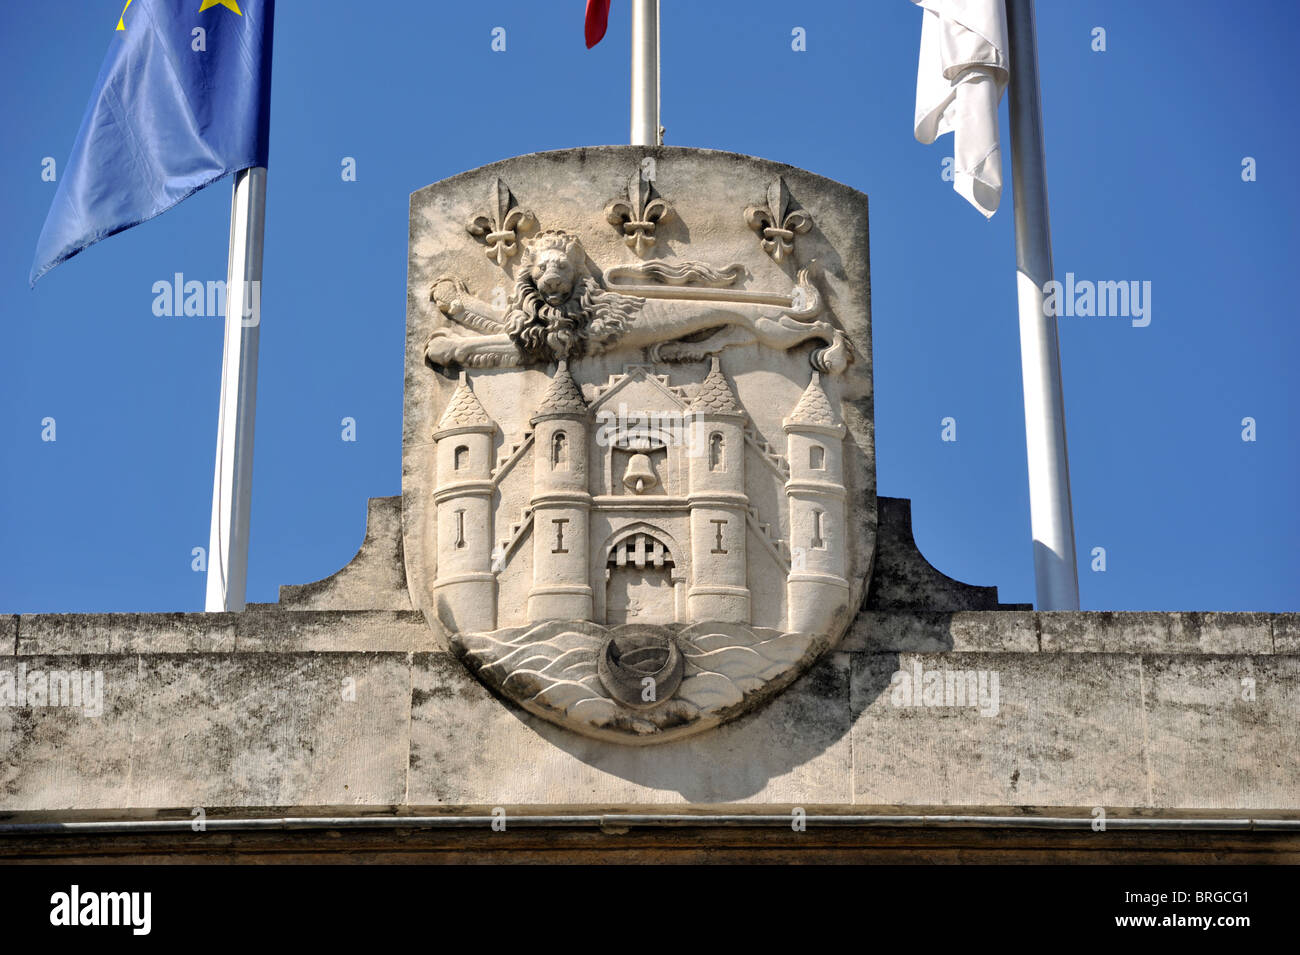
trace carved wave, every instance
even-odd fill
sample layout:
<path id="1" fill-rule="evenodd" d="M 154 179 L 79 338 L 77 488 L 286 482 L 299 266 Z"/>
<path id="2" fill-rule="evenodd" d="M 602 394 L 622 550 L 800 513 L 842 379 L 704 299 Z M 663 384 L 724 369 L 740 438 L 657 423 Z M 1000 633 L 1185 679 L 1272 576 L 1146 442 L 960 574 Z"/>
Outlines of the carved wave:
<path id="1" fill-rule="evenodd" d="M 770 697 L 790 682 L 826 646 L 826 639 L 810 635 L 716 622 L 662 629 L 672 632 L 686 664 L 682 680 L 673 696 L 648 710 L 632 710 L 611 697 L 600 680 L 597 657 L 609 636 L 619 630 L 584 621 L 551 621 L 527 627 L 453 635 L 453 645 L 485 683 L 537 715 L 587 733 L 644 739 L 674 735 L 689 727 L 693 731 L 721 722 Z"/>

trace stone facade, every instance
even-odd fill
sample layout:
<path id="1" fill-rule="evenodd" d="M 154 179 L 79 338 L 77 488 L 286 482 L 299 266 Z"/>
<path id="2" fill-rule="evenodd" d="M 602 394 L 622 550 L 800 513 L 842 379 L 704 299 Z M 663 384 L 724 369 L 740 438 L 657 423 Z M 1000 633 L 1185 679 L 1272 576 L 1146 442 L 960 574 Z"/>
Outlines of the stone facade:
<path id="1" fill-rule="evenodd" d="M 259 605 L 241 614 L 18 615 L 0 618 L 3 656 L 28 671 L 103 671 L 104 713 L 96 719 L 67 708 L 0 709 L 0 812 L 14 814 L 150 812 L 201 806 L 213 811 L 278 806 L 427 810 L 561 806 L 616 810 L 640 806 L 801 806 L 861 812 L 940 811 L 978 814 L 1020 807 L 1037 814 L 1083 813 L 1098 805 L 1118 816 L 1152 811 L 1253 814 L 1300 813 L 1294 727 L 1300 716 L 1300 653 L 1292 640 L 1300 614 L 1186 613 L 1039 613 L 1027 610 L 864 609 L 839 646 L 768 705 L 710 732 L 646 749 L 586 738 L 497 699 L 460 664 L 449 641 L 416 611 L 389 609 L 403 581 L 397 578 L 335 595 L 355 609 L 305 609 L 303 588 L 284 588 L 281 605 Z M 903 695 L 897 673 L 913 677 L 920 673 L 998 673 L 998 707 Z M 377 581 L 394 548 L 396 497 L 373 502 L 367 542 L 348 568 L 356 580 Z M 919 572 L 923 562 L 906 531 L 883 525 L 879 560 Z M 966 599 L 978 607 L 984 592 L 970 587 Z"/>
<path id="2" fill-rule="evenodd" d="M 423 845 L 423 856 L 596 859 L 621 844 L 631 860 L 683 857 L 797 859 L 800 848 L 851 858 L 1025 858 L 1153 861 L 1183 854 L 1300 861 L 1300 615 L 1255 613 L 1039 613 L 943 575 L 918 552 L 908 500 L 876 497 L 865 195 L 800 170 L 733 154 L 669 148 L 606 147 L 511 158 L 412 195 L 402 496 L 370 501 L 364 543 L 350 564 L 322 582 L 282 587 L 279 602 L 234 614 L 9 615 L 0 617 L 0 855 L 91 858 L 115 852 L 321 856 L 341 847 L 382 860 Z M 484 842 L 498 812 L 511 818 L 511 836 Z M 196 806 L 211 817 L 212 834 L 187 834 Z M 1115 834 L 1094 835 L 1099 812 Z M 788 820 L 808 816 L 806 836 Z"/>

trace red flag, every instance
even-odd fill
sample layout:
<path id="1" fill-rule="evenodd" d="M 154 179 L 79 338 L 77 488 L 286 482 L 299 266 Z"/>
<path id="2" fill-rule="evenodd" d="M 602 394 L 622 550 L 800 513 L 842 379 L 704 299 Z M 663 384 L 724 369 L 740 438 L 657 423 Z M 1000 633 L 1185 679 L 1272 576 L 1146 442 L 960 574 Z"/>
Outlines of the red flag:
<path id="1" fill-rule="evenodd" d="M 587 0 L 585 16 L 585 35 L 586 45 L 589 50 L 603 39 L 607 29 L 610 0 Z"/>

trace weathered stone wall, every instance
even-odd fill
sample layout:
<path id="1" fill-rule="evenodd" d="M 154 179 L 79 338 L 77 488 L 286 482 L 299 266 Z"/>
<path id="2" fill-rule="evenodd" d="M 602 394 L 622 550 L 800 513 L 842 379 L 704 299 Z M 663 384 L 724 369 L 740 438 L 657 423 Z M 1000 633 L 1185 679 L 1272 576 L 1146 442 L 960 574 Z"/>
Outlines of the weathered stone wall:
<path id="1" fill-rule="evenodd" d="M 864 612 L 837 651 L 761 710 L 696 738 L 649 747 L 630 747 L 578 737 L 493 698 L 450 653 L 419 613 L 408 611 L 259 611 L 240 614 L 40 615 L 0 617 L 0 669 L 103 671 L 104 711 L 97 719 L 68 708 L 0 708 L 0 812 L 118 811 L 192 807 L 582 806 L 766 804 L 839 807 L 1109 807 L 1181 810 L 1300 810 L 1296 725 L 1300 722 L 1300 614 L 1201 613 Z M 894 706 L 891 674 L 929 670 L 997 673 L 999 712 L 982 716 L 974 707 Z"/>

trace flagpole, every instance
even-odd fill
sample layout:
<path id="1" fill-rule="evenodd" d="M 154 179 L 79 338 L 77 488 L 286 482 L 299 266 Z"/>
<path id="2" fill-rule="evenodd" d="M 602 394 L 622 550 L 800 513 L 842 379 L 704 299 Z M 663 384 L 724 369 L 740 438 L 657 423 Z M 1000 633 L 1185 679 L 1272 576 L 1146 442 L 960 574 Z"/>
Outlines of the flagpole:
<path id="1" fill-rule="evenodd" d="M 259 335 L 265 211 L 266 168 L 256 167 L 234 173 L 226 294 L 225 337 L 221 385 L 205 607 L 208 612 L 241 611 L 245 606 Z"/>
<path id="2" fill-rule="evenodd" d="M 1057 316 L 1044 313 L 1045 287 L 1053 275 L 1035 25 L 1034 0 L 1006 0 L 1009 56 L 1010 116 L 1020 338 L 1037 608 L 1041 610 L 1079 610 L 1079 596 L 1058 336 Z"/>
<path id="3" fill-rule="evenodd" d="M 631 145 L 660 145 L 659 90 L 659 0 L 632 0 L 631 95 Z"/>

